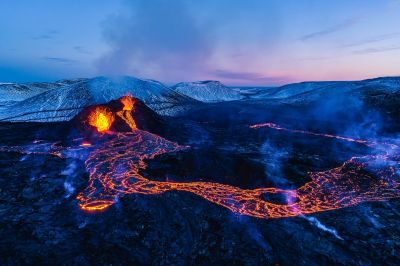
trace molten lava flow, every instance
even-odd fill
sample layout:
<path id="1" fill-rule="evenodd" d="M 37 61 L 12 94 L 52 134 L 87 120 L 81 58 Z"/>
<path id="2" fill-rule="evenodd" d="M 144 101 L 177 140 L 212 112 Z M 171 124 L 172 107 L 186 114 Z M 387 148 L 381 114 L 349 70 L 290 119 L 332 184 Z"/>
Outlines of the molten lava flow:
<path id="1" fill-rule="evenodd" d="M 89 187 L 78 196 L 81 210 L 92 211 L 103 210 L 114 204 L 118 196 L 135 193 L 146 194 L 158 194 L 172 190 L 186 191 L 197 195 L 209 201 L 227 208 L 236 213 L 261 218 L 281 218 L 313 213 L 351 206 L 364 201 L 379 201 L 397 197 L 400 197 L 400 179 L 398 175 L 400 168 L 398 147 L 394 145 L 388 146 L 396 150 L 390 154 L 386 154 L 351 158 L 338 167 L 326 171 L 309 173 L 310 182 L 295 190 L 284 190 L 276 188 L 262 188 L 250 190 L 222 184 L 209 182 L 168 182 L 152 181 L 140 175 L 139 171 L 148 167 L 143 161 L 164 153 L 175 152 L 185 148 L 158 136 L 144 131 L 137 130 L 131 133 L 119 134 L 116 138 L 109 140 L 92 151 L 86 161 L 87 170 L 90 174 Z M 375 145 L 375 143 L 327 134 L 287 129 L 274 124 L 266 124 L 274 129 L 331 138 L 368 145 Z M 262 195 L 268 194 L 281 194 L 290 200 L 285 204 L 279 204 L 265 200 Z"/>
<path id="2" fill-rule="evenodd" d="M 114 116 L 112 112 L 109 109 L 104 107 L 98 106 L 92 112 L 89 116 L 88 120 L 90 125 L 96 128 L 98 132 L 103 132 L 109 130 L 114 120 Z"/>
<path id="3" fill-rule="evenodd" d="M 308 173 L 311 181 L 296 190 L 286 190 L 275 188 L 262 188 L 250 190 L 222 184 L 209 182 L 172 182 L 152 181 L 140 175 L 139 171 L 147 167 L 143 160 L 151 159 L 160 154 L 179 151 L 185 148 L 158 136 L 144 131 L 137 130 L 131 133 L 119 134 L 114 138 L 108 140 L 91 151 L 86 161 L 86 166 L 90 175 L 89 184 L 86 190 L 79 194 L 78 199 L 81 209 L 88 211 L 98 211 L 103 210 L 114 204 L 119 196 L 135 193 L 151 195 L 173 190 L 186 191 L 200 196 L 209 201 L 227 208 L 236 213 L 262 218 L 275 218 L 288 217 L 330 210 L 350 206 L 365 201 L 380 201 L 400 196 L 400 179 L 397 174 L 400 168 L 399 164 L 394 165 L 390 162 L 400 159 L 398 155 L 393 158 L 383 155 L 356 157 L 351 158 L 340 166 L 326 171 Z M 263 199 L 265 193 L 280 194 L 290 199 L 287 204 L 279 204 Z M 388 162 L 377 166 L 377 161 Z M 368 169 L 369 173 L 363 173 L 363 169 Z"/>
<path id="4" fill-rule="evenodd" d="M 370 146 L 370 144 L 373 144 L 365 140 L 359 140 L 351 138 L 333 135 L 331 134 L 317 133 L 309 131 L 295 129 L 291 129 L 285 128 L 273 123 L 263 123 L 259 124 L 251 125 L 250 128 L 255 129 L 263 128 L 265 127 L 277 130 L 286 131 L 288 131 L 293 133 L 297 133 L 311 135 L 324 137 L 329 138 L 333 138 L 350 142 L 354 142 L 365 145 Z"/>
<path id="5" fill-rule="evenodd" d="M 122 96 L 120 100 L 123 105 L 123 110 L 129 111 L 133 110 L 134 104 L 133 98 L 130 96 Z"/>
<path id="6" fill-rule="evenodd" d="M 85 141 L 81 143 L 80 146 L 84 147 L 88 147 L 91 146 L 91 143 Z"/>
<path id="7" fill-rule="evenodd" d="M 134 107 L 134 100 L 131 96 L 127 95 L 129 96 L 123 96 L 120 100 L 123 105 L 123 110 L 117 112 L 117 115 L 125 121 L 127 125 L 132 129 L 130 130 L 136 130 L 137 128 L 134 118 L 133 119 L 131 110 L 132 111 Z"/>
<path id="8" fill-rule="evenodd" d="M 82 140 L 77 140 L 77 144 L 70 147 L 62 147 L 56 143 L 37 143 L 27 147 L 8 147 L 0 150 L 39 154 L 50 154 L 61 157 L 74 157 L 85 161 L 86 170 L 89 174 L 88 187 L 77 196 L 80 208 L 85 211 L 93 212 L 102 211 L 115 203 L 118 198 L 126 194 L 137 193 L 151 195 L 173 190 L 190 192 L 218 205 L 225 207 L 236 213 L 261 218 L 276 218 L 289 217 L 336 209 L 355 205 L 364 201 L 380 201 L 400 197 L 400 148 L 394 144 L 389 144 L 382 148 L 381 144 L 373 142 L 326 134 L 284 128 L 272 123 L 250 126 L 254 128 L 268 127 L 272 129 L 354 142 L 370 146 L 378 146 L 382 154 L 364 156 L 351 158 L 338 167 L 324 171 L 307 173 L 310 181 L 297 189 L 289 190 L 274 188 L 243 189 L 233 186 L 210 182 L 175 182 L 153 181 L 141 175 L 140 171 L 147 168 L 145 161 L 161 154 L 176 152 L 186 148 L 154 134 L 137 129 L 127 133 L 116 133 L 105 137 L 101 136 L 98 142 L 89 146 L 82 146 Z M 280 194 L 288 199 L 286 203 L 280 204 L 266 200 L 264 194 Z M 121 110 L 121 115 L 129 120 L 126 115 L 129 110 Z"/>

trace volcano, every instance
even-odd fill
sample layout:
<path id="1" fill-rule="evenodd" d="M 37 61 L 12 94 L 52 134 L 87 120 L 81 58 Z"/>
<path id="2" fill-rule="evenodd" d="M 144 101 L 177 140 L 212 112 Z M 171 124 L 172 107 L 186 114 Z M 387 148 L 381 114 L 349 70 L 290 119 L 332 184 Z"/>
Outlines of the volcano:
<path id="1" fill-rule="evenodd" d="M 69 121 L 46 123 L 0 123 L 0 160 L 2 174 L 0 194 L 3 208 L 1 258 L 22 263 L 115 264 L 122 260 L 132 264 L 185 264 L 193 260 L 198 264 L 276 264 L 291 265 L 301 260 L 311 264 L 315 261 L 340 264 L 377 263 L 383 258 L 392 264 L 400 260 L 396 253 L 398 229 L 400 144 L 397 137 L 398 120 L 382 115 L 381 109 L 372 109 L 370 94 L 363 94 L 357 106 L 346 106 L 353 111 L 344 113 L 338 108 L 325 112 L 314 102 L 281 106 L 282 98 L 260 100 L 260 98 L 204 104 L 191 100 L 192 106 L 178 117 L 163 116 L 135 94 L 126 94 L 108 101 L 95 103 L 82 107 Z M 371 129 L 384 121 L 384 126 L 372 134 Z M 394 95 L 397 90 L 385 91 Z M 384 108 L 390 108 L 382 102 Z"/>
<path id="2" fill-rule="evenodd" d="M 162 134 L 165 122 L 165 119 L 148 107 L 140 100 L 131 96 L 124 96 L 119 99 L 111 101 L 105 104 L 88 106 L 84 109 L 75 117 L 71 121 L 75 128 L 79 129 L 82 132 L 92 131 L 96 126 L 92 125 L 96 122 L 91 120 L 91 115 L 96 115 L 96 109 L 97 110 L 104 110 L 103 116 L 106 124 L 106 130 L 100 130 L 102 131 L 129 132 L 133 129 L 137 129 L 159 134 Z M 106 116 L 109 116 L 110 121 L 107 121 Z M 97 111 L 101 115 L 101 111 Z M 125 116 L 121 114 L 125 112 Z M 128 118 L 124 117 L 128 114 Z"/>

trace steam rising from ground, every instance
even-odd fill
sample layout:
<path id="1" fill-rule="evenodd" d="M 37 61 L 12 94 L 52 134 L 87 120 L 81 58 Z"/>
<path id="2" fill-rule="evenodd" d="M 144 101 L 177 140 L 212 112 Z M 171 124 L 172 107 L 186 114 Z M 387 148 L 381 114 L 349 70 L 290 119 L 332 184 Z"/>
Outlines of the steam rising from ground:
<path id="1" fill-rule="evenodd" d="M 310 222 L 310 224 L 315 226 L 323 231 L 327 232 L 331 234 L 337 238 L 341 240 L 343 240 L 342 236 L 341 238 L 340 236 L 335 229 L 331 228 L 328 227 L 323 224 L 316 218 L 312 216 L 301 216 Z"/>
<path id="2" fill-rule="evenodd" d="M 77 178 L 77 167 L 78 167 L 75 161 L 73 160 L 71 160 L 67 166 L 60 174 L 66 176 L 66 178 L 63 185 L 66 192 L 66 193 L 65 197 L 68 198 L 75 192 L 75 188 L 73 180 L 76 178 Z"/>
<path id="3" fill-rule="evenodd" d="M 281 187 L 285 187 L 288 185 L 288 181 L 284 175 L 282 168 L 284 163 L 288 160 L 291 152 L 288 148 L 283 148 L 275 147 L 271 142 L 266 140 L 260 149 L 260 153 L 265 157 L 266 164 L 265 171 L 269 181 L 271 181 L 276 186 Z"/>

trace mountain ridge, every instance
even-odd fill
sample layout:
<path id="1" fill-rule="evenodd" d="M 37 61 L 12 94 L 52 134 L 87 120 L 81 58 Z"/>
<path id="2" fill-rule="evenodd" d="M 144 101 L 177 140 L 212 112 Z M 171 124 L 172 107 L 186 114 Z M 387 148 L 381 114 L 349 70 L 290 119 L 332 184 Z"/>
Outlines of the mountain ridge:
<path id="1" fill-rule="evenodd" d="M 367 102 L 371 102 L 380 106 L 391 106 L 391 113 L 397 108 L 396 98 L 400 96 L 400 77 L 383 77 L 354 81 L 307 81 L 288 84 L 278 87 L 263 89 L 253 94 L 249 94 L 244 90 L 237 90 L 233 87 L 228 87 L 218 81 L 210 80 L 190 82 L 182 82 L 170 87 L 158 81 L 149 79 L 145 80 L 127 76 L 112 78 L 101 76 L 93 78 L 64 79 L 54 82 L 10 83 L 0 83 L 0 121 L 19 122 L 28 121 L 47 122 L 64 121 L 72 119 L 78 112 L 89 105 L 102 104 L 129 94 L 141 100 L 160 115 L 175 116 L 199 104 L 241 100 L 259 100 L 268 102 L 272 101 L 279 104 L 309 104 L 317 101 L 345 98 L 357 98 Z"/>

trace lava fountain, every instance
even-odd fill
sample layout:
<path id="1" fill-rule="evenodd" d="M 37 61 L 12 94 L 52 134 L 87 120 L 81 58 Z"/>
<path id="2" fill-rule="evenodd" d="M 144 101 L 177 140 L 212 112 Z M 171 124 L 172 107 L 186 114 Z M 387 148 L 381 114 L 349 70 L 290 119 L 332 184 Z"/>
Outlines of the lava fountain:
<path id="1" fill-rule="evenodd" d="M 132 97 L 128 95 L 129 96 L 124 96 L 120 98 L 120 102 L 122 103 L 123 107 L 123 109 L 122 110 L 117 112 L 117 115 L 126 122 L 127 125 L 133 130 L 137 129 L 137 126 L 133 117 L 132 116 L 132 112 L 134 109 L 134 101 Z"/>
<path id="2" fill-rule="evenodd" d="M 120 98 L 120 100 L 123 105 L 123 111 L 132 111 L 134 107 L 134 102 L 132 97 L 128 95 L 129 96 L 124 96 Z"/>
<path id="3" fill-rule="evenodd" d="M 109 130 L 114 120 L 114 116 L 112 112 L 107 108 L 106 107 L 98 106 L 92 112 L 89 116 L 88 121 L 90 125 L 96 128 L 98 132 L 104 132 Z"/>

